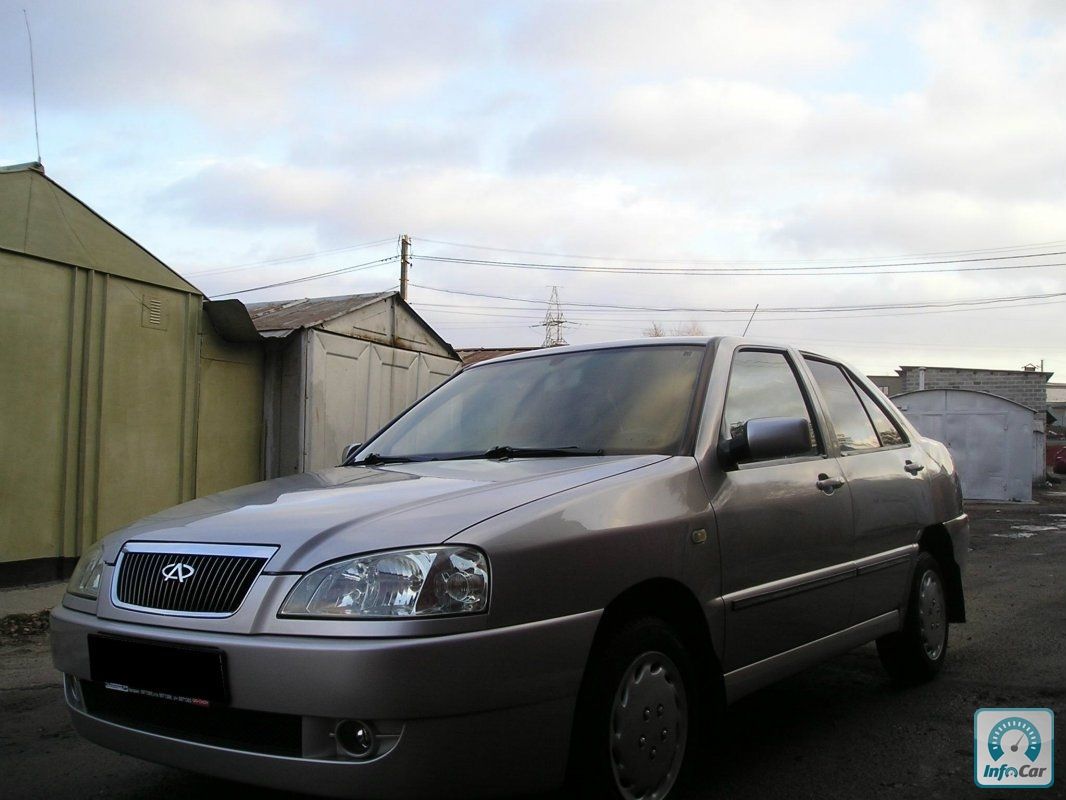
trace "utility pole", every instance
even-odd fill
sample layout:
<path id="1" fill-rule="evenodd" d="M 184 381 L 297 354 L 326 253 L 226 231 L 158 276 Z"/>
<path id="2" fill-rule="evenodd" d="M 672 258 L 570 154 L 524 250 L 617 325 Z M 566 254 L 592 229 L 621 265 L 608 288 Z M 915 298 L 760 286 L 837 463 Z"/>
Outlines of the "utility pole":
<path id="1" fill-rule="evenodd" d="M 411 239 L 409 235 L 403 234 L 401 238 L 401 263 L 400 286 L 400 296 L 406 302 L 408 298 L 408 274 L 410 266 L 410 255 Z"/>
<path id="2" fill-rule="evenodd" d="M 545 336 L 542 347 L 549 347 L 564 346 L 568 343 L 564 339 L 562 330 L 567 324 L 561 308 L 557 286 L 553 286 L 545 319 L 541 326 L 545 327 Z"/>

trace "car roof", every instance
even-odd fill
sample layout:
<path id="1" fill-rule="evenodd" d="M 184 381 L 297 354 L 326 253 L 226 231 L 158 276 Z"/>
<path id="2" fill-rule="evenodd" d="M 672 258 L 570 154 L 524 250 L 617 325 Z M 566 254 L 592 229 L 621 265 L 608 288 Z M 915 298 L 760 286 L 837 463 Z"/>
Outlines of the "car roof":
<path id="1" fill-rule="evenodd" d="M 541 357 L 549 355 L 644 346 L 685 345 L 702 347 L 717 343 L 727 337 L 689 336 L 691 337 L 648 337 L 637 339 L 606 341 L 586 344 L 534 349 L 485 360 L 469 365 L 468 369 L 484 365 Z"/>
<path id="2" fill-rule="evenodd" d="M 793 349 L 802 357 L 812 357 L 829 361 L 843 365 L 856 374 L 861 374 L 845 360 L 790 344 L 785 341 L 734 336 L 718 335 L 719 336 L 655 337 L 608 341 L 577 345 L 570 345 L 548 348 L 538 348 L 510 354 L 465 365 L 464 371 L 486 365 L 542 357 L 555 354 L 603 350 L 632 347 L 649 347 L 669 345 L 680 345 L 699 346 L 716 348 L 722 345 L 780 349 Z"/>

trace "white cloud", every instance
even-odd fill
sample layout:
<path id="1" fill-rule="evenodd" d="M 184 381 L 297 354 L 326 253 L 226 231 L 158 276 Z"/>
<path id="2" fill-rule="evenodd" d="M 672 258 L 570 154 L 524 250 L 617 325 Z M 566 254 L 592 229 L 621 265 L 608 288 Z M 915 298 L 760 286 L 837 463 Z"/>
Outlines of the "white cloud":
<path id="1" fill-rule="evenodd" d="M 574 98 L 571 105 L 552 126 L 532 137 L 528 151 L 535 167 L 547 162 L 594 161 L 603 169 L 619 159 L 649 163 L 667 168 L 761 157 L 787 149 L 799 130 L 808 122 L 812 112 L 808 103 L 795 93 L 772 89 L 750 82 L 688 78 L 672 83 L 645 83 L 624 86 L 602 99 Z"/>
<path id="2" fill-rule="evenodd" d="M 695 0 L 650 3 L 628 1 L 573 4 L 551 3 L 541 5 L 517 37 L 521 54 L 548 69 L 569 70 L 577 66 L 608 75 L 665 74 L 787 77 L 799 72 L 815 72 L 846 65 L 857 54 L 858 46 L 845 35 L 847 27 L 874 14 L 878 5 L 841 2 L 780 3 L 773 0 L 752 0 L 709 3 Z"/>
<path id="3" fill-rule="evenodd" d="M 1066 204 L 1042 201 L 1016 202 L 982 199 L 960 192 L 937 191 L 919 192 L 889 191 L 837 192 L 798 204 L 775 232 L 774 238 L 806 254 L 834 252 L 866 253 L 923 252 L 950 249 L 950 243 L 980 243 L 985 246 L 1042 242 L 1063 239 L 1063 221 Z"/>
<path id="4" fill-rule="evenodd" d="M 160 199 L 195 224 L 255 229 L 263 225 L 314 225 L 325 242 L 340 242 L 384 231 L 413 231 L 427 237 L 438 235 L 530 246 L 534 244 L 621 253 L 643 249 L 663 237 L 681 237 L 699 223 L 698 211 L 689 205 L 641 191 L 640 187 L 615 178 L 592 180 L 558 175 L 516 177 L 475 169 L 399 169 L 366 174 L 330 168 L 307 168 L 246 162 L 212 165 L 162 191 Z"/>

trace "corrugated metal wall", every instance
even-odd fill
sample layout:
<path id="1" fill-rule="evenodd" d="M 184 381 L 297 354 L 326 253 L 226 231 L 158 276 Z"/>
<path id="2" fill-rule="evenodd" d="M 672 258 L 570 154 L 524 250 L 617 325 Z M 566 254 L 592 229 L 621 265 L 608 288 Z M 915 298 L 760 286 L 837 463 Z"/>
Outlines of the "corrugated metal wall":
<path id="1" fill-rule="evenodd" d="M 261 474 L 262 396 L 262 346 L 229 344 L 216 336 L 203 316 L 199 296 L 83 269 L 0 252 L 0 279 L 5 287 L 0 308 L 0 373 L 9 378 L 0 382 L 0 449 L 0 562 L 75 557 L 99 537 L 138 518 L 199 495 L 258 480 Z"/>
<path id="2" fill-rule="evenodd" d="M 264 355 L 263 345 L 258 343 L 241 344 L 226 341 L 217 335 L 206 316 L 202 319 L 197 428 L 196 497 L 260 480 L 263 474 L 262 456 L 263 421 Z"/>
<path id="3" fill-rule="evenodd" d="M 0 384 L 5 459 L 0 462 L 0 485 L 5 496 L 0 507 L 0 561 L 75 556 L 107 531 L 192 496 L 195 488 L 195 406 L 200 299 L 196 296 L 95 271 L 0 253 L 0 279 L 5 287 L 0 324 L 2 374 L 11 378 Z"/>
<path id="4" fill-rule="evenodd" d="M 451 376 L 461 365 L 458 355 L 403 303 L 394 297 L 387 297 L 308 328 L 297 328 L 283 338 L 273 339 L 266 361 L 266 405 L 264 412 L 266 431 L 265 475 L 272 477 L 336 466 L 346 444 L 364 441 L 410 405 Z"/>
<path id="5" fill-rule="evenodd" d="M 437 355 L 410 351 L 316 330 L 304 331 L 307 338 L 309 397 L 315 399 L 306 408 L 304 468 L 306 472 L 338 464 L 341 449 L 348 443 L 364 441 L 411 404 L 447 379 L 457 369 L 457 362 Z"/>

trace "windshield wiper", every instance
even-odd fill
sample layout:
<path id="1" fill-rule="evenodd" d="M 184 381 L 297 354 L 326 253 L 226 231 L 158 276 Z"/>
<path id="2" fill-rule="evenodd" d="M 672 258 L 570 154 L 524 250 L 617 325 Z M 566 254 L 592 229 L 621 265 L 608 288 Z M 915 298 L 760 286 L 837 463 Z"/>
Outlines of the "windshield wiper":
<path id="1" fill-rule="evenodd" d="M 603 456 L 603 449 L 595 450 L 583 449 L 576 446 L 569 446 L 554 448 L 517 447 L 503 445 L 494 447 L 484 452 L 455 454 L 392 456 L 371 453 L 356 461 L 349 463 L 348 466 L 394 464 L 420 462 L 489 459 L 487 460 L 500 460 L 514 458 L 543 458 L 558 457 Z"/>
<path id="2" fill-rule="evenodd" d="M 593 456 L 604 456 L 603 449 L 596 450 L 583 449 L 576 446 L 571 446 L 552 448 L 518 447 L 503 445 L 494 447 L 483 453 L 458 457 L 464 459 L 482 459 L 537 458 L 564 457 Z"/>
<path id="3" fill-rule="evenodd" d="M 432 460 L 428 457 L 418 456 L 385 456 L 375 453 L 371 453 L 356 461 L 350 463 L 349 466 L 364 465 L 372 465 L 391 464 L 421 462 Z"/>

